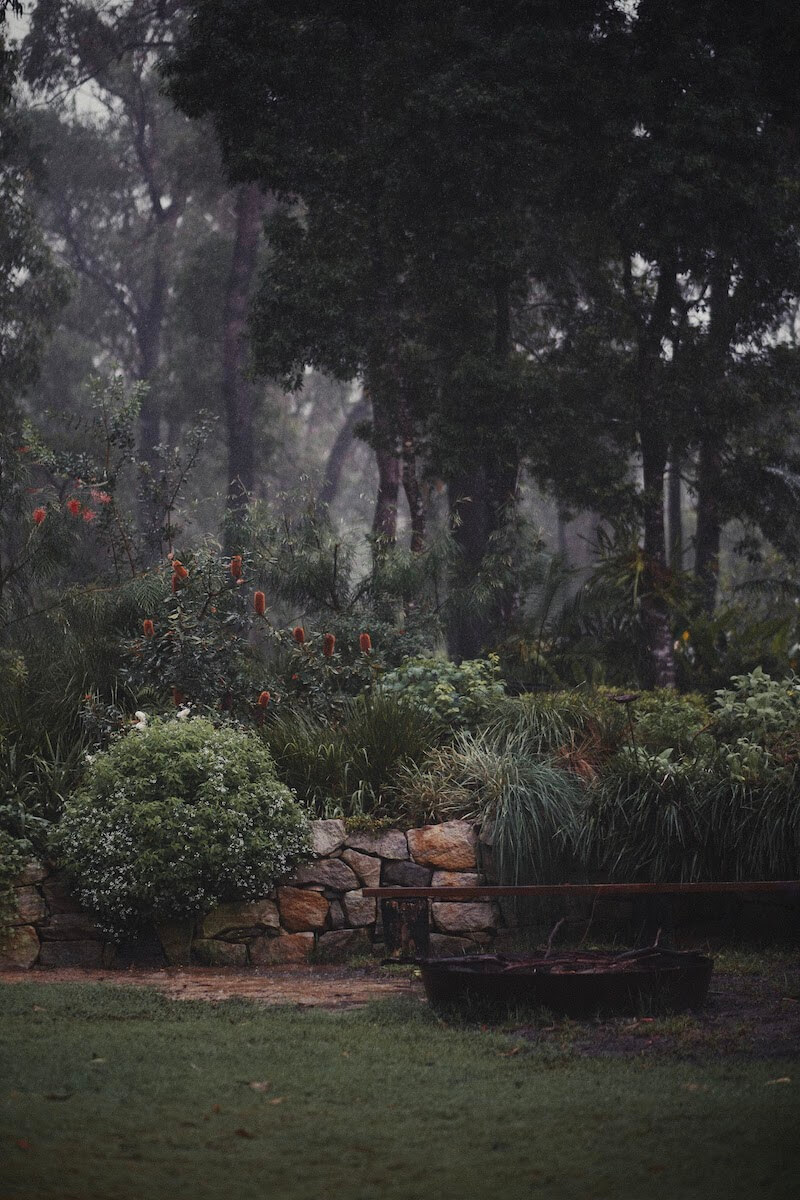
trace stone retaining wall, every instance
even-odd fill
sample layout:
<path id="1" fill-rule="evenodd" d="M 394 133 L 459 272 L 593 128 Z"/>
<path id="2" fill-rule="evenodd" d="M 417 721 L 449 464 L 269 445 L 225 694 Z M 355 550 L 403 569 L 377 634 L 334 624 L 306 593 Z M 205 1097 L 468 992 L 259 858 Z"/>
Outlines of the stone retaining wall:
<path id="1" fill-rule="evenodd" d="M 457 953 L 488 945 L 503 922 L 499 907 L 492 903 L 446 903 L 446 887 L 487 882 L 479 867 L 478 839 L 471 823 L 456 821 L 408 830 L 392 829 L 376 833 L 348 832 L 342 820 L 312 822 L 313 859 L 300 867 L 263 899 L 253 903 L 225 903 L 197 921 L 164 923 L 157 928 L 156 952 L 169 964 L 256 966 L 306 961 L 312 956 L 332 960 L 360 952 L 383 954 L 382 933 L 377 901 L 363 896 L 363 888 L 383 885 L 442 887 L 443 900 L 431 903 L 431 953 Z M 61 875 L 40 863 L 31 863 L 17 880 L 17 912 L 0 946 L 0 966 L 105 966 L 137 960 L 137 946 L 117 947 L 73 899 Z M 152 956 L 154 938 L 138 947 L 141 954 Z"/>

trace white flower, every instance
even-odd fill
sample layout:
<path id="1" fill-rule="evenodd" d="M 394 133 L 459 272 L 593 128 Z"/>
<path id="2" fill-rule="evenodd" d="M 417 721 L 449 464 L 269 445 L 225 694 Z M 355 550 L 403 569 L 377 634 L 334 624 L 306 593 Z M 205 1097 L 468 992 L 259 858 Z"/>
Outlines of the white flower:
<path id="1" fill-rule="evenodd" d="M 175 713 L 176 719 L 185 720 L 189 718 L 191 714 L 191 710 L 188 706 L 182 708 Z"/>
<path id="2" fill-rule="evenodd" d="M 148 720 L 147 715 L 144 711 L 138 710 L 134 713 L 136 720 L 131 728 L 142 730 L 147 727 Z"/>

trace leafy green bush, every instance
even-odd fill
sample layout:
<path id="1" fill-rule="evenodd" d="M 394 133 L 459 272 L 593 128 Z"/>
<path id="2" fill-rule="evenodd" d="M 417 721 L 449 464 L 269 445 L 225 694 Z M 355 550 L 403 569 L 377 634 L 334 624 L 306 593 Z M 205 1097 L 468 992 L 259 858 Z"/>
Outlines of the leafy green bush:
<path id="1" fill-rule="evenodd" d="M 306 853 L 308 842 L 307 820 L 287 788 L 277 780 L 269 752 L 257 738 L 232 728 L 217 729 L 205 719 L 157 721 L 120 739 L 91 762 L 83 788 L 69 799 L 53 843 L 76 886 L 79 897 L 109 931 L 117 935 L 148 920 L 188 917 L 225 900 L 259 898 Z"/>
<path id="2" fill-rule="evenodd" d="M 529 752 L 524 738 L 517 734 L 495 735 L 458 733 L 452 743 L 433 750 L 421 766 L 403 771 L 402 800 L 411 818 L 424 822 L 464 817 L 481 825 L 482 832 L 491 843 L 500 880 L 510 884 L 541 881 L 561 875 L 577 835 L 582 796 L 574 777 L 538 759 Z"/>
<path id="3" fill-rule="evenodd" d="M 336 722 L 326 722 L 307 714 L 289 712 L 263 727 L 263 735 L 275 760 L 280 777 L 294 790 L 307 807 L 320 816 L 391 816 L 397 812 L 395 798 L 398 770 L 402 765 L 421 761 L 435 740 L 436 729 L 418 707 L 395 697 L 375 693 L 348 702 Z"/>
<path id="4" fill-rule="evenodd" d="M 405 698 L 419 706 L 431 719 L 451 728 L 475 728 L 490 717 L 496 705 L 504 698 L 505 692 L 500 678 L 499 661 L 495 655 L 491 655 L 485 660 L 467 660 L 457 664 L 442 658 L 420 658 L 406 659 L 400 666 L 384 675 L 380 685 L 384 693 Z"/>
<path id="5" fill-rule="evenodd" d="M 654 754 L 671 749 L 677 754 L 687 754 L 692 756 L 710 749 L 711 737 L 705 732 L 710 723 L 710 713 L 704 698 L 696 694 L 681 694 L 669 689 L 659 689 L 642 693 L 633 704 L 632 711 L 636 745 Z"/>
<path id="6" fill-rule="evenodd" d="M 762 741 L 769 735 L 782 735 L 800 729 L 800 679 L 793 673 L 782 679 L 774 679 L 758 667 L 748 674 L 732 676 L 730 688 L 717 690 L 713 707 L 716 734 L 722 740 L 745 738 L 752 741 Z"/>

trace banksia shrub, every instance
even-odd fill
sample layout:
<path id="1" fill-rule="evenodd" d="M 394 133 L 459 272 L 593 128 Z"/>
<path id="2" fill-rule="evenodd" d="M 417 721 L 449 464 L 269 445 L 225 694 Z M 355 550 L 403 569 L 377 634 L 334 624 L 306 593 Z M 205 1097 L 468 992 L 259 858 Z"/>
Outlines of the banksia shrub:
<path id="1" fill-rule="evenodd" d="M 230 567 L 230 573 L 233 579 L 239 579 L 242 575 L 242 555 L 235 555 L 231 558 Z"/>
<path id="2" fill-rule="evenodd" d="M 258 707 L 262 708 L 262 709 L 267 707 L 270 701 L 270 692 L 267 690 L 263 690 L 260 694 L 257 701 Z"/>
<path id="3" fill-rule="evenodd" d="M 361 652 L 365 654 L 371 653 L 372 649 L 372 644 L 370 634 L 365 632 L 362 632 L 359 637 L 359 644 Z"/>
<path id="4" fill-rule="evenodd" d="M 323 654 L 325 658 L 331 658 L 334 654 L 336 639 L 334 634 L 326 633 L 323 638 Z"/>
<path id="5" fill-rule="evenodd" d="M 295 642 L 299 645 L 303 645 L 305 642 L 305 632 L 303 626 L 296 626 L 292 631 L 292 636 Z"/>
<path id="6" fill-rule="evenodd" d="M 253 606 L 257 615 L 262 616 L 264 615 L 266 607 L 266 599 L 264 591 L 255 591 L 253 599 Z"/>
<path id="7" fill-rule="evenodd" d="M 174 575 L 180 580 L 184 580 L 188 578 L 189 572 L 183 565 L 180 560 L 174 559 L 172 565 Z"/>
<path id="8" fill-rule="evenodd" d="M 153 637 L 155 632 L 154 627 L 154 623 L 152 619 L 145 619 L 143 622 L 143 631 L 145 636 L 149 638 Z"/>

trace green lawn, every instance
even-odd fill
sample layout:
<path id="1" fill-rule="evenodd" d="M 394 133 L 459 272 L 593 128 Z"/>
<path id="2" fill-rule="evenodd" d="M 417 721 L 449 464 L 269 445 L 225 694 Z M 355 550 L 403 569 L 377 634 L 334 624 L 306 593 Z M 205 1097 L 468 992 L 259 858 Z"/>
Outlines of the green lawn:
<path id="1" fill-rule="evenodd" d="M 683 1197 L 795 1197 L 800 1176 L 800 1061 L 681 1061 L 637 1055 L 627 1059 L 582 1058 L 566 1048 L 541 1047 L 510 1035 L 442 1026 L 421 1001 L 382 1001 L 363 1011 L 331 1013 L 169 1001 L 152 993 L 99 986 L 22 984 L 0 987 L 0 1197 L 96 1200 L 224 1200 L 400 1200 L 543 1197 L 678 1200 Z"/>

